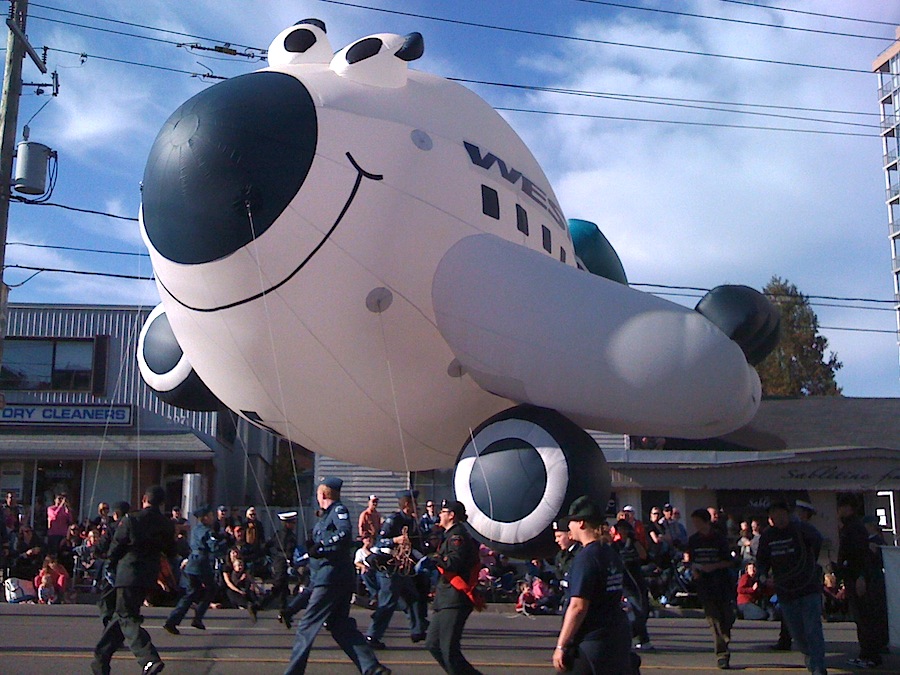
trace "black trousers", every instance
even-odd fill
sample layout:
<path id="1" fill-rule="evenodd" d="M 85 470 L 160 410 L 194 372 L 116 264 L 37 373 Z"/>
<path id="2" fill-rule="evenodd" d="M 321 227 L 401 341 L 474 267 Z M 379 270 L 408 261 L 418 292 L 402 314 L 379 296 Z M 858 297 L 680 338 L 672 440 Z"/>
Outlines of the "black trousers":
<path id="1" fill-rule="evenodd" d="M 440 609 L 434 612 L 428 629 L 425 646 L 431 653 L 442 668 L 451 675 L 480 675 L 478 671 L 466 660 L 461 650 L 461 639 L 465 623 L 472 610 L 471 606 Z"/>
<path id="2" fill-rule="evenodd" d="M 882 660 L 880 653 L 882 648 L 887 645 L 888 628 L 887 623 L 887 603 L 883 580 L 881 584 L 875 583 L 868 583 L 867 592 L 862 596 L 858 596 L 855 592 L 855 587 L 848 595 L 851 614 L 857 626 L 857 635 L 859 646 L 859 657 L 880 664 Z"/>
<path id="3" fill-rule="evenodd" d="M 631 675 L 636 672 L 635 667 L 639 663 L 639 659 L 632 660 L 630 629 L 624 621 L 619 625 L 609 629 L 605 636 L 579 642 L 570 673 L 577 675 Z"/>
<path id="4" fill-rule="evenodd" d="M 143 620 L 140 611 L 148 589 L 135 587 L 116 587 L 116 602 L 115 611 L 94 650 L 94 659 L 91 665 L 93 672 L 98 675 L 107 675 L 110 671 L 110 662 L 115 652 L 127 642 L 129 647 L 139 663 L 143 666 L 149 661 L 159 661 L 160 657 L 152 642 L 148 632 L 140 626 Z"/>

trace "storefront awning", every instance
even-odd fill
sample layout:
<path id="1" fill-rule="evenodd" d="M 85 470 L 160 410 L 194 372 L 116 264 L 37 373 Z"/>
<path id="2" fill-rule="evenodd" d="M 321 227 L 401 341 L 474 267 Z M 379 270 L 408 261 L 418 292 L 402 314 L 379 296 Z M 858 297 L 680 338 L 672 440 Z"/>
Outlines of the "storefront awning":
<path id="1" fill-rule="evenodd" d="M 213 447 L 193 432 L 170 433 L 117 434 L 66 434 L 30 433 L 0 434 L 0 460 L 42 459 L 123 460 L 140 459 L 155 460 L 212 460 L 215 453 Z M 216 442 L 210 439 L 211 445 Z"/>
<path id="2" fill-rule="evenodd" d="M 743 489 L 753 485 L 770 489 L 863 491 L 900 489 L 900 450 L 888 448 L 835 447 L 771 452 L 722 452 L 706 451 L 684 452 L 650 451 L 626 451 L 606 454 L 614 484 L 619 487 L 638 486 L 648 489 L 677 485 L 693 489 Z"/>

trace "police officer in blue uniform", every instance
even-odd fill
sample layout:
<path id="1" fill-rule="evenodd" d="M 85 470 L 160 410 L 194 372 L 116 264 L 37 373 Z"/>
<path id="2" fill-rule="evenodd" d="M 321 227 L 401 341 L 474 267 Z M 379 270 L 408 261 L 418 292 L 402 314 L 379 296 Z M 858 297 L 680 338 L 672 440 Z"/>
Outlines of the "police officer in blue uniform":
<path id="1" fill-rule="evenodd" d="M 215 569 L 216 559 L 224 554 L 226 547 L 226 540 L 217 538 L 212 529 L 214 518 L 213 508 L 208 504 L 196 509 L 192 514 L 199 520 L 190 531 L 191 552 L 182 570 L 188 582 L 188 590 L 179 600 L 164 625 L 165 630 L 174 635 L 180 634 L 178 626 L 189 610 L 192 604 L 196 603 L 195 614 L 191 626 L 204 631 L 203 618 L 217 590 L 215 579 Z"/>
<path id="2" fill-rule="evenodd" d="M 424 640 L 428 631 L 427 602 L 413 570 L 401 570 L 395 558 L 391 564 L 385 565 L 377 572 L 378 594 L 378 605 L 372 615 L 372 619 L 365 638 L 375 648 L 386 648 L 381 639 L 386 631 L 395 610 L 399 607 L 408 614 L 411 640 L 416 643 Z M 418 490 L 402 490 L 396 493 L 400 509 L 384 519 L 373 552 L 386 556 L 397 547 L 408 547 L 412 565 L 422 558 L 424 546 L 416 512 L 415 500 L 418 495 Z"/>
<path id="3" fill-rule="evenodd" d="M 308 606 L 297 627 L 295 642 L 285 675 L 299 675 L 305 672 L 310 651 L 315 637 L 325 622 L 335 640 L 360 671 L 366 675 L 390 675 L 390 669 L 380 664 L 362 634 L 358 631 L 355 620 L 349 616 L 351 600 L 355 584 L 355 571 L 352 560 L 352 530 L 349 512 L 340 501 L 340 491 L 343 481 L 336 477 L 325 477 L 318 484 L 316 497 L 323 514 L 312 530 L 312 537 L 306 544 L 310 558 L 310 581 L 312 592 Z"/>

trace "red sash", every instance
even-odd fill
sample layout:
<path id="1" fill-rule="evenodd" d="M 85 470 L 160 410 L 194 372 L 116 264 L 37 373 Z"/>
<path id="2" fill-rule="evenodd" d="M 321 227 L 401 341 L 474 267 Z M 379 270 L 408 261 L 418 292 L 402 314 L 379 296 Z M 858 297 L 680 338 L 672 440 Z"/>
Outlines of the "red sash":
<path id="1" fill-rule="evenodd" d="M 465 594 L 472 603 L 475 610 L 480 612 L 484 610 L 486 604 L 483 596 L 476 590 L 478 575 L 480 569 L 477 565 L 473 567 L 468 581 L 455 572 L 446 571 L 438 565 L 437 568 L 439 572 L 450 584 L 455 589 Z"/>

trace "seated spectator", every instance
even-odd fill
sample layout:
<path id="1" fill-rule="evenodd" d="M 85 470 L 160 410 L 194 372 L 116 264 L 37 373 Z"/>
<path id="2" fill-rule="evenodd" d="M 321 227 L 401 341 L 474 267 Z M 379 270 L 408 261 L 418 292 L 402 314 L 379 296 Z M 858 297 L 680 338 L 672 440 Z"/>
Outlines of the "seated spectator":
<path id="1" fill-rule="evenodd" d="M 354 558 L 354 563 L 357 573 L 358 578 L 357 589 L 357 594 L 367 596 L 370 600 L 369 605 L 373 606 L 377 604 L 378 587 L 377 583 L 376 572 L 367 561 L 368 557 L 372 554 L 371 547 L 373 541 L 371 535 L 365 535 L 362 539 L 362 545 L 356 552 Z"/>
<path id="2" fill-rule="evenodd" d="M 80 525 L 74 524 L 69 527 L 65 538 L 60 542 L 59 546 L 58 559 L 68 572 L 70 577 L 74 577 L 74 567 L 75 549 L 83 543 L 82 532 Z"/>
<path id="3" fill-rule="evenodd" d="M 109 526 L 111 518 L 110 513 L 110 504 L 101 500 L 98 505 L 98 515 L 89 522 L 89 529 L 96 529 L 102 531 Z"/>
<path id="4" fill-rule="evenodd" d="M 554 614 L 559 605 L 559 597 L 554 592 L 551 586 L 540 576 L 534 576 L 531 582 L 531 590 L 535 600 L 535 613 L 542 614 Z"/>
<path id="5" fill-rule="evenodd" d="M 531 585 L 527 580 L 523 580 L 518 583 L 518 589 L 519 593 L 516 604 L 516 612 L 528 615 L 533 614 L 536 608 L 536 600 Z"/>
<path id="6" fill-rule="evenodd" d="M 738 617 L 749 620 L 761 620 L 774 618 L 774 613 L 768 602 L 772 594 L 772 588 L 759 582 L 755 563 L 748 562 L 745 571 L 740 577 L 737 587 L 737 601 Z"/>
<path id="7" fill-rule="evenodd" d="M 35 590 L 44 585 L 43 577 L 49 577 L 51 585 L 54 586 L 59 602 L 63 602 L 69 592 L 71 578 L 66 570 L 59 562 L 55 555 L 47 555 L 44 559 L 43 566 L 33 580 Z"/>
<path id="8" fill-rule="evenodd" d="M 511 591 L 515 589 L 516 567 L 511 564 L 506 556 L 498 553 L 496 562 L 489 569 L 491 577 L 495 578 L 495 582 L 502 590 Z"/>
<path id="9" fill-rule="evenodd" d="M 92 580 L 92 587 L 97 587 L 100 582 L 104 560 L 101 551 L 99 530 L 92 528 L 88 533 L 86 538 L 83 543 L 74 549 L 76 569 L 79 573 L 87 575 Z M 78 576 L 74 573 L 73 578 Z"/>
<path id="10" fill-rule="evenodd" d="M 23 524 L 20 528 L 19 533 L 10 552 L 11 564 L 10 576 L 23 579 L 33 579 L 40 569 L 45 551 L 45 544 L 34 531 L 31 526 Z"/>
<path id="11" fill-rule="evenodd" d="M 47 574 L 40 577 L 40 585 L 37 589 L 38 601 L 39 604 L 59 604 L 60 601 L 58 593 L 53 581 L 52 575 Z"/>
<path id="12" fill-rule="evenodd" d="M 233 605 L 237 607 L 247 609 L 255 623 L 257 613 L 261 606 L 259 590 L 245 568 L 244 561 L 238 557 L 232 560 L 232 569 L 223 576 L 226 587 L 226 594 Z"/>
<path id="13" fill-rule="evenodd" d="M 831 622 L 848 620 L 849 612 L 849 604 L 845 587 L 838 580 L 836 575 L 829 569 L 824 575 L 823 582 L 823 613 L 826 621 Z"/>
<path id="14" fill-rule="evenodd" d="M 236 551 L 238 556 L 244 561 L 244 565 L 248 573 L 254 576 L 263 576 L 260 574 L 262 565 L 257 563 L 257 549 L 246 540 L 246 533 L 244 525 L 235 525 L 232 530 L 234 541 L 230 549 Z"/>

